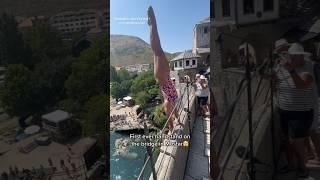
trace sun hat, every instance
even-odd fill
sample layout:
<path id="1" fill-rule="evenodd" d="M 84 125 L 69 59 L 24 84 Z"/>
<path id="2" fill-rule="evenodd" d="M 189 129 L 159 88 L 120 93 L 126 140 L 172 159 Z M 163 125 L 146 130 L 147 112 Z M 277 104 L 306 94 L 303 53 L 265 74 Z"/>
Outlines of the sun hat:
<path id="1" fill-rule="evenodd" d="M 289 44 L 286 39 L 283 38 L 278 40 L 275 42 L 275 51 L 276 51 L 285 46 L 290 46 L 290 42 Z"/>
<path id="2" fill-rule="evenodd" d="M 206 79 L 204 75 L 202 75 L 201 74 L 200 79 L 205 80 Z"/>
<path id="3" fill-rule="evenodd" d="M 293 43 L 288 50 L 288 54 L 293 55 L 306 55 L 310 56 L 311 54 L 312 53 L 306 52 L 305 53 L 303 46 L 301 44 L 297 43 Z"/>

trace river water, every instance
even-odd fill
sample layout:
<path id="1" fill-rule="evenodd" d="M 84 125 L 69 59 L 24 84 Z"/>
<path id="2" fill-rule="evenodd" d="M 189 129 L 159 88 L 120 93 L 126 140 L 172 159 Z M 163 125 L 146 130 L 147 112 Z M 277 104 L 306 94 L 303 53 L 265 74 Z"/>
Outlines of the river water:
<path id="1" fill-rule="evenodd" d="M 111 180 L 136 180 L 141 170 L 144 163 L 146 148 L 144 147 L 128 146 L 128 153 L 124 155 L 119 155 L 116 153 L 115 140 L 121 138 L 128 138 L 129 140 L 129 135 L 127 134 L 112 132 L 110 136 L 110 169 L 111 177 L 110 175 Z M 150 164 L 148 164 L 145 173 L 144 180 L 149 179 L 151 172 Z"/>

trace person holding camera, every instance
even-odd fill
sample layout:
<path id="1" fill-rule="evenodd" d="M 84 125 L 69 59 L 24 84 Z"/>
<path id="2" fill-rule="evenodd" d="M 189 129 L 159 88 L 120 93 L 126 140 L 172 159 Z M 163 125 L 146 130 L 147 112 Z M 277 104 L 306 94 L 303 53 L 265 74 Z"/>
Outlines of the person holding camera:
<path id="1" fill-rule="evenodd" d="M 305 163 L 305 139 L 309 136 L 309 132 L 313 121 L 315 99 L 314 94 L 314 90 L 315 86 L 314 81 L 313 66 L 311 62 L 305 60 L 305 56 L 310 55 L 310 53 L 305 52 L 303 46 L 297 43 L 293 43 L 288 49 L 287 54 L 285 51 L 277 52 L 279 56 L 280 56 L 276 73 L 277 81 L 277 90 L 278 102 L 277 104 L 280 117 L 282 131 L 288 139 L 288 162 L 291 169 L 296 169 L 299 177 L 308 177 L 308 172 Z"/>

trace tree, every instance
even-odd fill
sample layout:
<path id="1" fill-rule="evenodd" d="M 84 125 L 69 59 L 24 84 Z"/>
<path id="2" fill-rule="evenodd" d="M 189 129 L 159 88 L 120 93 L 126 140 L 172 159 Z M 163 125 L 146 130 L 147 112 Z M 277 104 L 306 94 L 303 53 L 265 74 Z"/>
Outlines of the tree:
<path id="1" fill-rule="evenodd" d="M 51 107 L 56 105 L 65 95 L 65 91 L 64 84 L 68 77 L 71 72 L 71 64 L 74 58 L 68 57 L 64 58 L 59 58 L 51 60 L 48 59 L 43 61 L 36 64 L 34 69 L 32 78 L 33 86 L 32 85 L 34 101 L 38 106 L 44 108 L 39 110 L 39 111 L 43 110 L 47 107 Z"/>
<path id="2" fill-rule="evenodd" d="M 9 65 L 7 70 L 5 74 L 5 80 L 4 87 L 1 94 L 1 100 L 5 110 L 9 115 L 14 116 L 18 116 L 25 117 L 31 115 L 36 112 L 37 108 L 34 102 L 33 92 L 32 72 L 27 68 L 20 64 L 18 65 Z"/>
<path id="3" fill-rule="evenodd" d="M 165 124 L 167 120 L 167 117 L 163 114 L 162 109 L 162 105 L 160 105 L 156 107 L 152 115 L 153 116 L 152 121 L 153 119 L 153 124 L 157 127 L 161 129 L 162 129 Z"/>
<path id="4" fill-rule="evenodd" d="M 112 84 L 110 91 L 112 97 L 116 99 L 122 98 L 122 97 L 126 95 L 122 92 L 121 85 L 117 82 L 115 82 L 113 83 Z"/>
<path id="5" fill-rule="evenodd" d="M 107 64 L 106 63 L 107 53 L 105 48 L 107 47 L 107 39 L 99 39 L 95 41 L 90 48 L 85 50 L 81 53 L 80 57 L 76 59 L 72 65 L 72 72 L 65 83 L 65 89 L 66 87 L 68 97 L 73 100 L 83 105 L 87 101 L 93 96 L 98 94 L 105 93 L 106 89 L 107 75 L 106 69 Z"/>
<path id="6" fill-rule="evenodd" d="M 99 95 L 91 97 L 86 103 L 85 106 L 85 112 L 83 118 L 84 119 L 83 124 L 83 135 L 86 136 L 98 136 L 98 142 L 101 146 L 104 142 L 106 133 L 106 119 L 107 111 L 106 113 L 107 101 L 109 100 L 106 95 Z"/>
<path id="7" fill-rule="evenodd" d="M 143 91 L 142 91 L 138 93 L 137 94 L 135 98 L 136 103 L 139 104 L 142 109 L 145 109 L 147 106 L 148 101 L 150 101 L 151 97 L 149 94 Z"/>
<path id="8" fill-rule="evenodd" d="M 130 88 L 132 84 L 132 80 L 125 80 L 121 82 L 120 85 L 121 90 L 124 95 L 128 95 L 130 92 Z"/>
<path id="9" fill-rule="evenodd" d="M 160 90 L 158 86 L 154 85 L 156 86 L 154 86 L 148 90 L 148 94 L 150 94 L 151 98 L 155 98 L 156 97 L 160 94 Z"/>
<path id="10" fill-rule="evenodd" d="M 18 25 L 14 17 L 15 16 L 8 15 L 4 13 L 4 14 L 1 15 L 0 20 L 0 63 L 4 65 L 15 64 L 23 64 L 29 66 L 31 66 L 31 59 L 32 53 L 30 48 L 24 43 L 22 34 L 20 33 L 18 29 Z"/>
<path id="11" fill-rule="evenodd" d="M 140 74 L 133 80 L 132 84 L 131 89 L 130 89 L 133 94 L 136 94 L 142 91 L 144 91 L 148 90 L 154 86 L 155 84 L 156 86 L 156 82 L 151 71 L 147 71 Z"/>
<path id="12" fill-rule="evenodd" d="M 122 69 L 117 72 L 118 82 L 121 82 L 126 80 L 130 80 L 132 78 L 129 73 L 126 69 Z"/>
<path id="13" fill-rule="evenodd" d="M 60 34 L 58 30 L 54 28 L 49 24 L 45 23 L 35 23 L 31 29 L 26 33 L 26 41 L 29 45 L 31 48 L 33 52 L 33 59 L 41 60 L 43 58 L 48 58 L 46 57 L 52 58 L 63 57 L 68 55 L 71 54 L 71 50 L 67 48 L 66 44 L 63 42 Z M 37 62 L 32 62 L 35 63 Z"/>
<path id="14" fill-rule="evenodd" d="M 117 82 L 118 81 L 119 83 L 119 79 L 117 73 L 117 72 L 114 66 L 110 66 L 110 82 Z"/>

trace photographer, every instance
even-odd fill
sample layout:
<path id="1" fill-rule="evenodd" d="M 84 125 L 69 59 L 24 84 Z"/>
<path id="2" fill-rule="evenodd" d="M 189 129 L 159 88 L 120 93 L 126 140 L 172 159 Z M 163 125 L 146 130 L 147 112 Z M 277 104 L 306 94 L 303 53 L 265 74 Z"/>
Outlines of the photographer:
<path id="1" fill-rule="evenodd" d="M 309 136 L 309 132 L 313 121 L 314 105 L 314 87 L 315 89 L 313 70 L 313 66 L 311 62 L 305 60 L 305 56 L 310 55 L 310 53 L 305 52 L 303 46 L 297 43 L 293 43 L 289 48 L 287 53 L 284 51 L 277 51 L 278 55 L 280 56 L 276 72 L 278 91 L 277 90 L 278 102 L 278 106 L 282 130 L 287 138 L 288 162 L 289 163 L 288 170 L 297 170 L 299 177 L 308 177 L 308 172 L 305 165 L 305 139 Z"/>

